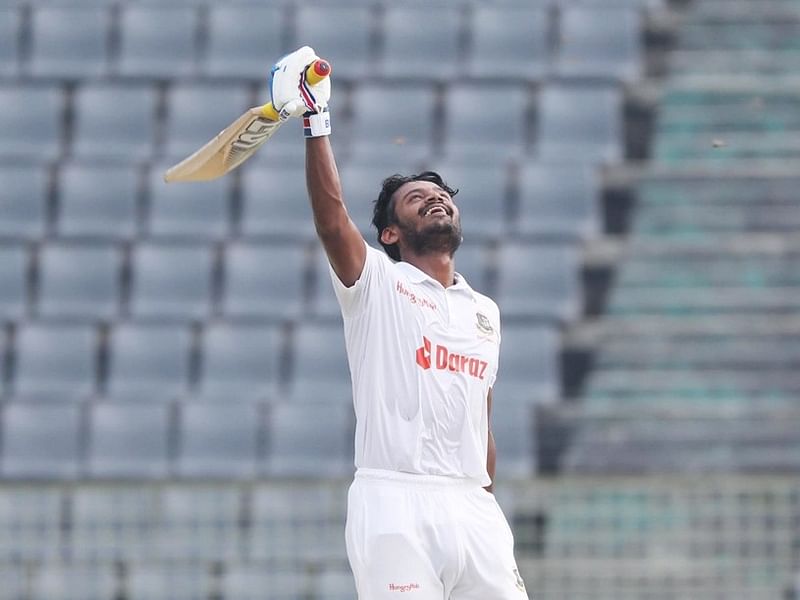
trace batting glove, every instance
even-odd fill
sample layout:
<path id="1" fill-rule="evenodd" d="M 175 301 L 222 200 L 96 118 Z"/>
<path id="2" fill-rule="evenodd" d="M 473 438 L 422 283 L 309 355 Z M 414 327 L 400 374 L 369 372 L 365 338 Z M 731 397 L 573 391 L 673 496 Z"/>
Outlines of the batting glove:
<path id="1" fill-rule="evenodd" d="M 271 69 L 270 80 L 270 91 L 272 103 L 279 115 L 281 120 L 286 120 L 292 117 L 298 117 L 307 113 L 318 114 L 327 113 L 327 106 L 331 91 L 330 78 L 326 77 L 319 83 L 313 86 L 306 83 L 306 68 L 319 58 L 311 47 L 304 46 L 280 59 Z"/>

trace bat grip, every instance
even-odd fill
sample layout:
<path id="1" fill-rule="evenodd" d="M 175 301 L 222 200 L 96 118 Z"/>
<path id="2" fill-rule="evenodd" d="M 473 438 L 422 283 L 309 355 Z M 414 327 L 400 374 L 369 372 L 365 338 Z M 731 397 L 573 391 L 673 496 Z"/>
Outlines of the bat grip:
<path id="1" fill-rule="evenodd" d="M 306 81 L 312 86 L 317 84 L 330 75 L 331 71 L 331 67 L 329 62 L 323 59 L 317 59 L 306 68 Z M 271 120 L 278 121 L 279 117 L 278 113 L 270 101 L 261 107 L 261 115 Z"/>

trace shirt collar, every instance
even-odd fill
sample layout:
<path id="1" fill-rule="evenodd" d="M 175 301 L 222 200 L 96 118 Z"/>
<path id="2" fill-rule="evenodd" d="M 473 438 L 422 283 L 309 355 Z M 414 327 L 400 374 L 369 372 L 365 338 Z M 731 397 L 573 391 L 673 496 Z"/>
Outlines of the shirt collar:
<path id="1" fill-rule="evenodd" d="M 442 289 L 442 287 L 440 283 L 418 268 L 407 262 L 399 261 L 395 263 L 398 269 L 413 283 L 418 284 L 426 281 Z M 451 286 L 444 289 L 448 290 L 459 291 L 464 291 L 474 296 L 474 291 L 468 283 L 465 277 L 457 272 L 454 273 L 455 283 Z"/>

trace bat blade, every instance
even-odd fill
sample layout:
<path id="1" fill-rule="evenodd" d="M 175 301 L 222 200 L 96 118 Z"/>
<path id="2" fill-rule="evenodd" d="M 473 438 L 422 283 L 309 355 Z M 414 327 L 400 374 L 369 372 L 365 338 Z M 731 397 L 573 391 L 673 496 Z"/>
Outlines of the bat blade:
<path id="1" fill-rule="evenodd" d="M 274 121 L 263 116 L 263 107 L 252 107 L 198 150 L 166 171 L 163 179 L 167 182 L 192 182 L 213 180 L 229 172 L 246 160 L 272 136 L 281 124 L 281 121 Z"/>

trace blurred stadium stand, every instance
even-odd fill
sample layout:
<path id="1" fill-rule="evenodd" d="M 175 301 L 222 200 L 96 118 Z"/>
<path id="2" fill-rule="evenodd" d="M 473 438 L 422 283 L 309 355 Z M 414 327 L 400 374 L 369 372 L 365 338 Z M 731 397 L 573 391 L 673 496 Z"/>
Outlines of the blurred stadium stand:
<path id="1" fill-rule="evenodd" d="M 215 182 L 165 187 L 160 177 L 167 166 L 195 149 L 247 107 L 265 99 L 269 64 L 285 52 L 306 43 L 334 62 L 334 144 L 351 215 L 372 245 L 370 203 L 386 175 L 435 167 L 460 193 L 466 240 L 456 263 L 475 288 L 496 298 L 504 316 L 502 358 L 492 417 L 499 451 L 497 494 L 515 532 L 520 571 L 537 600 L 676 598 L 762 600 L 800 598 L 800 325 L 800 211 L 798 205 L 800 7 L 792 0 L 500 0 L 496 2 L 391 0 L 164 0 L 0 0 L 0 600 L 354 599 L 343 534 L 354 425 L 340 319 L 324 254 L 315 239 L 304 183 L 302 135 L 289 124 L 243 168 Z"/>

